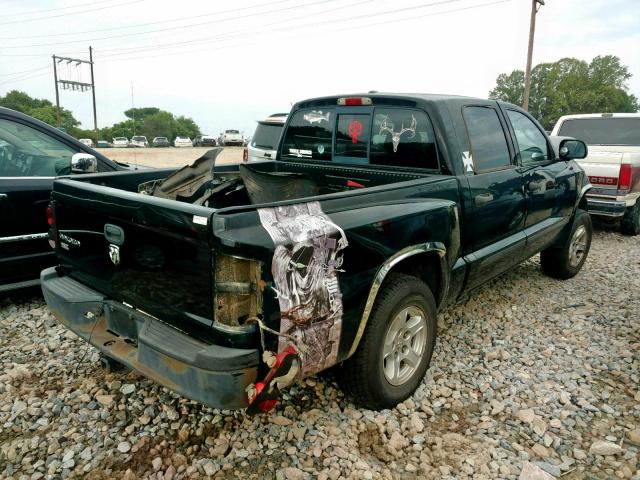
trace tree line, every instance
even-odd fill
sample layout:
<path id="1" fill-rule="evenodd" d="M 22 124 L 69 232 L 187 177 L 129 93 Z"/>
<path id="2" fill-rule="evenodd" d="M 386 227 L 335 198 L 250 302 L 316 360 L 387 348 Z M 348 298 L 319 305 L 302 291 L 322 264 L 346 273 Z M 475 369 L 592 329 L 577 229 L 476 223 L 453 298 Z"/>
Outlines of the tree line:
<path id="1" fill-rule="evenodd" d="M 155 107 L 130 108 L 124 112 L 127 119 L 112 126 L 99 129 L 99 138 L 108 141 L 119 136 L 130 138 L 135 135 L 144 135 L 150 140 L 158 136 L 164 136 L 171 140 L 177 136 L 187 136 L 191 138 L 201 134 L 200 129 L 193 119 L 185 116 L 176 116 L 170 112 Z M 49 100 L 33 98 L 26 93 L 13 89 L 4 96 L 0 96 L 0 106 L 9 108 L 29 115 L 53 126 L 57 126 L 56 107 Z M 79 128 L 80 122 L 75 118 L 70 110 L 60 107 L 61 126 L 68 133 L 77 138 L 95 138 L 94 130 Z"/>
<path id="2" fill-rule="evenodd" d="M 632 76 L 616 55 L 595 56 L 590 63 L 574 58 L 564 58 L 552 63 L 542 63 L 535 66 L 532 71 L 529 111 L 547 130 L 551 130 L 558 119 L 563 115 L 585 113 L 623 113 L 636 112 L 640 107 L 637 97 L 628 92 L 627 82 Z M 508 74 L 504 73 L 497 77 L 495 88 L 489 92 L 490 98 L 509 102 L 518 105 L 522 105 L 524 89 L 524 71 L 515 70 Z"/>

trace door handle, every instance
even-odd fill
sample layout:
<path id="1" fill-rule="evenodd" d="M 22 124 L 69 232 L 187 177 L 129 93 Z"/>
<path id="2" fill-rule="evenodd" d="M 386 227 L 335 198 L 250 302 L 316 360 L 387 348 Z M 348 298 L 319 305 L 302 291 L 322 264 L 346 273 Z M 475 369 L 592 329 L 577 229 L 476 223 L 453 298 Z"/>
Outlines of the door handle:
<path id="1" fill-rule="evenodd" d="M 475 198 L 474 198 L 476 206 L 481 206 L 490 202 L 494 199 L 493 195 L 490 193 L 483 193 L 475 196 Z"/>
<path id="2" fill-rule="evenodd" d="M 0 200 L 4 200 L 8 198 L 8 195 L 4 193 L 0 193 Z"/>

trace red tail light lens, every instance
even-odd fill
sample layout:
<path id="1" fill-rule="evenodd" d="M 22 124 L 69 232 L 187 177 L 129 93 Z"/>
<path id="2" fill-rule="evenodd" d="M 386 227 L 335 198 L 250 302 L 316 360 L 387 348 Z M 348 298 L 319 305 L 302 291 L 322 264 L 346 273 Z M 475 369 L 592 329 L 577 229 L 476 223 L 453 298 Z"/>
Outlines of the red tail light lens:
<path id="1" fill-rule="evenodd" d="M 632 168 L 631 164 L 621 164 L 620 171 L 618 179 L 618 190 L 630 190 L 631 186 L 632 174 Z"/>
<path id="2" fill-rule="evenodd" d="M 47 222 L 49 226 L 53 226 L 55 222 L 53 214 L 53 210 L 51 206 L 47 206 L 46 211 Z"/>
<path id="3" fill-rule="evenodd" d="M 242 161 L 245 162 L 249 161 L 248 160 L 248 150 L 249 149 L 245 148 L 243 150 L 243 157 Z"/>
<path id="4" fill-rule="evenodd" d="M 337 104 L 343 106 L 351 106 L 368 105 L 372 105 L 372 99 L 368 97 L 344 97 L 338 99 Z"/>

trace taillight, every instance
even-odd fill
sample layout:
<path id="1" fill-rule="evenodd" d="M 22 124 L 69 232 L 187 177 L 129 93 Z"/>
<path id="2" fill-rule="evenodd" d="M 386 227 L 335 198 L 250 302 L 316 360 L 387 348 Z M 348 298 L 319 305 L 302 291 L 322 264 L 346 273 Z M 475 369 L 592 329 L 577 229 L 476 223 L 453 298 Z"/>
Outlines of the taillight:
<path id="1" fill-rule="evenodd" d="M 49 226 L 53 226 L 55 225 L 55 221 L 53 213 L 53 209 L 51 206 L 47 206 L 46 211 L 47 222 Z"/>
<path id="2" fill-rule="evenodd" d="M 243 150 L 243 156 L 242 160 L 243 162 L 247 162 L 248 160 L 248 150 L 249 149 L 245 148 Z"/>
<path id="3" fill-rule="evenodd" d="M 368 105 L 372 105 L 372 99 L 367 97 L 344 97 L 338 99 L 337 104 L 343 106 L 351 106 Z"/>
<path id="4" fill-rule="evenodd" d="M 632 164 L 621 164 L 620 169 L 618 180 L 618 190 L 630 190 L 632 181 Z"/>

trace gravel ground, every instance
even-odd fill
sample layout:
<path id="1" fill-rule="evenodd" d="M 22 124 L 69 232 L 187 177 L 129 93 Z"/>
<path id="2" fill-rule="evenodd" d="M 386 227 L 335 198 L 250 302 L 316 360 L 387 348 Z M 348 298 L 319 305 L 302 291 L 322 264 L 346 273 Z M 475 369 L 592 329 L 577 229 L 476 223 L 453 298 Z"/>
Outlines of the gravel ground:
<path id="1" fill-rule="evenodd" d="M 354 478 L 515 478 L 528 479 L 639 478 L 640 432 L 640 240 L 599 229 L 585 268 L 576 278 L 562 283 L 541 275 L 537 257 L 492 282 L 470 300 L 439 314 L 439 339 L 430 370 L 416 395 L 394 409 L 378 412 L 357 408 L 346 400 L 328 373 L 291 388 L 274 413 L 250 419 L 242 413 L 205 408 L 170 392 L 135 374 L 107 374 L 99 368 L 97 353 L 56 323 L 38 296 L 0 300 L 0 477 L 23 479 L 54 478 L 251 478 L 321 479 Z"/>

